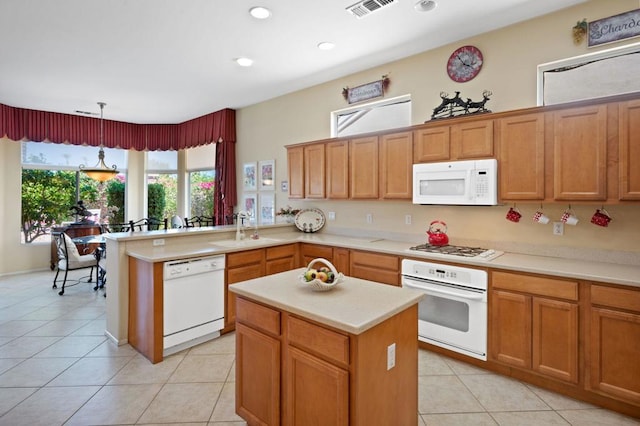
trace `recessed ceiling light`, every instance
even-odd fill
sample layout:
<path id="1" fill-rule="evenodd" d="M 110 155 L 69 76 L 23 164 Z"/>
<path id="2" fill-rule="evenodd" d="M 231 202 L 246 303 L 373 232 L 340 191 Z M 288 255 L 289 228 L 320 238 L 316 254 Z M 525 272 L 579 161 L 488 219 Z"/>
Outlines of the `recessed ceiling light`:
<path id="1" fill-rule="evenodd" d="M 249 58 L 243 57 L 239 57 L 241 58 L 236 58 L 235 61 L 237 64 L 243 67 L 248 67 L 252 66 L 253 62 L 253 60 Z"/>
<path id="2" fill-rule="evenodd" d="M 425 12 L 430 11 L 436 8 L 438 6 L 437 5 L 436 1 L 432 0 L 419 0 L 414 6 L 415 10 L 421 12 Z"/>
<path id="3" fill-rule="evenodd" d="M 270 17 L 272 12 L 268 9 L 264 7 L 258 6 L 259 7 L 254 7 L 249 10 L 249 12 L 254 18 L 259 19 L 266 19 Z"/>
<path id="4" fill-rule="evenodd" d="M 335 46 L 335 44 L 331 42 L 321 42 L 316 46 L 321 50 L 330 50 L 334 48 Z"/>

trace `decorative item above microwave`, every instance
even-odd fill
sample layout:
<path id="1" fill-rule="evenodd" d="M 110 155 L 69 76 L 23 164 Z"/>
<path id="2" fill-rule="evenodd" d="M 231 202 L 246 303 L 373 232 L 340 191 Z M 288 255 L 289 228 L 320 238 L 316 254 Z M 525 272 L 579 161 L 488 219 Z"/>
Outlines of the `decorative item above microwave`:
<path id="1" fill-rule="evenodd" d="M 413 164 L 413 204 L 468 205 L 497 205 L 497 193 L 498 189 L 497 174 L 497 159 L 484 159 L 478 160 Z"/>

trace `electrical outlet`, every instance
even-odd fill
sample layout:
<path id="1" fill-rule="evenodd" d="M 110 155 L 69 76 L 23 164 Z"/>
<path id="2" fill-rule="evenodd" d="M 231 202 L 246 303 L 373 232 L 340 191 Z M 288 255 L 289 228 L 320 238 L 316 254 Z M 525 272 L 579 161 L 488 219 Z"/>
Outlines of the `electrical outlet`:
<path id="1" fill-rule="evenodd" d="M 328 213 L 328 220 L 335 220 L 336 216 L 336 213 L 332 211 L 331 211 L 329 212 Z"/>
<path id="2" fill-rule="evenodd" d="M 154 239 L 153 242 L 153 246 L 164 246 L 165 242 L 165 240 L 163 239 Z"/>
<path id="3" fill-rule="evenodd" d="M 412 216 L 410 215 L 405 215 L 405 224 L 407 225 L 411 225 L 412 221 Z"/>
<path id="4" fill-rule="evenodd" d="M 395 367 L 396 349 L 396 344 L 394 343 L 387 347 L 387 370 L 389 370 L 394 367 Z"/>
<path id="5" fill-rule="evenodd" d="M 564 231 L 564 223 L 562 222 L 553 222 L 553 235 L 559 235 L 559 236 L 563 235 Z"/>
<path id="6" fill-rule="evenodd" d="M 369 212 L 366 216 L 366 223 L 371 224 L 373 221 L 371 212 L 370 214 Z"/>

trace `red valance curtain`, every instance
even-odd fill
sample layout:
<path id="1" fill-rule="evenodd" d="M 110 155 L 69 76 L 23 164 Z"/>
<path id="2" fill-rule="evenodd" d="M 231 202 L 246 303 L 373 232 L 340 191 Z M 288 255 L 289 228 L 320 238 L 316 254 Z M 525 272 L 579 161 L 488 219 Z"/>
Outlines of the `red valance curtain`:
<path id="1" fill-rule="evenodd" d="M 104 147 L 155 151 L 176 150 L 193 147 L 215 142 L 220 139 L 226 142 L 235 143 L 235 110 L 225 109 L 178 124 L 138 124 L 104 120 Z M 45 141 L 81 145 L 100 146 L 99 131 L 100 119 L 59 113 L 18 108 L 0 104 L 0 137 L 4 136 L 13 140 Z"/>

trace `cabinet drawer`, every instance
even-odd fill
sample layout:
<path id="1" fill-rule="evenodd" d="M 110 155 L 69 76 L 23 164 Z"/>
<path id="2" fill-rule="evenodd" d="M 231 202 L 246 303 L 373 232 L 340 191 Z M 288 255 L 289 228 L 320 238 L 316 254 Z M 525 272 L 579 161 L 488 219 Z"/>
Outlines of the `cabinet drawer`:
<path id="1" fill-rule="evenodd" d="M 640 312 L 640 291 L 636 291 L 618 288 L 595 285 L 591 285 L 591 304 L 597 305 L 601 305 Z"/>
<path id="2" fill-rule="evenodd" d="M 373 267 L 377 269 L 383 269 L 395 272 L 399 272 L 399 259 L 397 256 L 358 251 L 352 251 L 350 254 L 351 264 L 354 265 L 358 264 Z"/>
<path id="3" fill-rule="evenodd" d="M 231 268 L 244 265 L 255 263 L 261 263 L 264 259 L 265 253 L 265 249 L 257 249 L 255 250 L 250 250 L 234 253 L 227 254 L 226 264 L 227 268 Z"/>
<path id="4" fill-rule="evenodd" d="M 532 294 L 576 301 L 578 300 L 578 283 L 573 281 L 568 281 L 550 278 L 524 275 L 502 272 L 492 272 L 492 288 L 497 288 L 522 292 Z"/>
<path id="5" fill-rule="evenodd" d="M 291 345 L 301 348 L 334 361 L 345 365 L 349 365 L 349 337 L 313 324 L 295 317 L 288 316 L 287 337 Z"/>
<path id="6" fill-rule="evenodd" d="M 295 256 L 296 252 L 296 244 L 289 244 L 287 245 L 278 246 L 272 247 L 268 247 L 266 250 L 266 259 L 269 260 L 275 259 L 292 256 Z"/>
<path id="7" fill-rule="evenodd" d="M 333 256 L 333 247 L 329 246 L 324 246 L 309 244 L 301 244 L 301 253 L 304 258 L 309 258 L 310 261 L 314 258 L 323 258 L 331 260 Z M 307 266 L 306 264 L 303 266 Z"/>
<path id="8" fill-rule="evenodd" d="M 270 308 L 250 301 L 240 297 L 236 297 L 236 320 L 251 327 L 276 336 L 280 336 L 281 315 L 279 311 Z"/>

